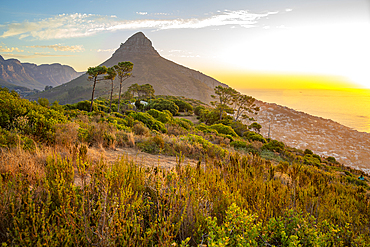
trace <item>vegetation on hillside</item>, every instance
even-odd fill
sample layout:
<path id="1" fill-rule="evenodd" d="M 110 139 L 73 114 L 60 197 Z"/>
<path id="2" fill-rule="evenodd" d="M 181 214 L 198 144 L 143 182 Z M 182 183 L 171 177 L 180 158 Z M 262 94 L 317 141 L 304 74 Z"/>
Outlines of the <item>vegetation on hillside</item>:
<path id="1" fill-rule="evenodd" d="M 321 157 L 308 150 L 300 150 L 289 147 L 278 141 L 264 138 L 258 131 L 261 127 L 256 123 L 245 124 L 232 116 L 234 108 L 230 105 L 210 107 L 179 97 L 165 97 L 157 98 L 125 94 L 121 99 L 96 99 L 90 112 L 91 100 L 63 106 L 41 99 L 37 102 L 30 102 L 20 98 L 18 94 L 1 88 L 0 93 L 0 212 L 0 242 L 5 246 L 36 246 L 40 245 L 87 246 L 270 246 L 367 246 L 370 240 L 370 192 L 366 174 L 340 164 L 332 157 Z M 108 163 L 103 159 L 90 159 L 88 155 L 94 146 L 103 149 L 113 149 L 119 147 L 130 147 L 154 154 L 177 156 L 177 166 L 169 170 L 163 170 L 158 166 L 144 167 L 125 156 L 119 157 L 115 163 Z M 184 156 L 198 160 L 197 166 L 192 167 L 183 163 Z M 199 123 L 194 123 L 181 116 L 191 115 L 193 111 L 199 119 Z M 149 102 L 141 110 L 131 104 L 137 100 Z M 365 179 L 357 179 L 361 174 Z"/>

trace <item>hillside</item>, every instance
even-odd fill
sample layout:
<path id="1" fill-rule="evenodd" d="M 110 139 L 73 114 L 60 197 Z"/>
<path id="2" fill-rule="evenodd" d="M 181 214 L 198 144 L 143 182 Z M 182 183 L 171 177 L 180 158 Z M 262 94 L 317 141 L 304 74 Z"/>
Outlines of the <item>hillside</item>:
<path id="1" fill-rule="evenodd" d="M 310 149 L 323 156 L 333 156 L 339 161 L 347 165 L 370 173 L 369 152 L 370 154 L 370 133 L 360 132 L 335 122 L 329 119 L 314 116 L 282 106 L 276 104 L 259 101 L 258 104 L 261 108 L 260 113 L 255 118 L 263 127 L 260 132 L 267 138 L 270 126 L 270 136 L 291 146 L 300 149 Z"/>
<path id="2" fill-rule="evenodd" d="M 63 106 L 32 103 L 0 88 L 0 142 L 0 240 L 3 246 L 65 245 L 70 246 L 200 246 L 308 246 L 367 246 L 370 240 L 370 177 L 362 171 L 351 168 L 329 156 L 320 156 L 308 149 L 299 150 L 273 139 L 267 139 L 240 122 L 233 122 L 226 113 L 218 120 L 218 109 L 207 108 L 197 102 L 186 112 L 173 112 L 179 116 L 173 116 L 170 111 L 194 100 L 171 97 L 153 99 L 142 111 L 127 110 L 122 113 L 108 113 L 109 100 L 103 99 L 96 100 L 93 112 L 89 113 L 84 110 L 90 106 L 89 101 Z M 117 110 L 117 100 L 113 100 L 113 111 Z M 129 106 L 128 101 L 122 102 L 122 108 Z M 196 116 L 192 116 L 192 108 L 200 121 L 195 121 Z M 199 123 L 203 120 L 209 124 Z"/>
<path id="3" fill-rule="evenodd" d="M 27 96 L 28 95 L 36 92 L 38 90 L 32 90 L 28 88 L 16 85 L 12 83 L 10 83 L 1 79 L 0 80 L 0 87 L 4 87 L 10 89 L 8 90 L 13 90 L 17 92 L 18 93 L 23 96 Z"/>
<path id="4" fill-rule="evenodd" d="M 69 81 L 82 74 L 75 71 L 72 67 L 64 65 L 56 64 L 45 64 L 39 65 L 28 63 L 22 63 L 16 59 L 10 59 L 4 60 L 2 56 L 0 56 L 0 79 L 1 79 L 15 86 L 19 86 L 24 87 L 31 89 L 35 89 L 42 90 L 47 86 L 52 86 L 54 87 Z"/>
<path id="5" fill-rule="evenodd" d="M 200 72 L 179 65 L 160 56 L 158 52 L 154 49 L 151 42 L 143 33 L 140 32 L 135 34 L 131 37 L 115 51 L 111 58 L 101 64 L 110 67 L 122 61 L 129 61 L 134 64 L 133 73 L 133 77 L 125 81 L 125 85 L 123 90 L 125 90 L 132 84 L 136 83 L 140 85 L 149 83 L 154 87 L 156 94 L 163 95 L 183 96 L 200 100 L 206 102 L 210 102 L 213 88 L 218 85 L 225 85 L 210 77 L 205 75 Z M 48 98 L 50 102 L 57 100 L 62 104 L 73 103 L 91 98 L 92 83 L 87 80 L 87 75 L 83 75 L 67 83 L 53 89 L 48 92 L 45 92 L 32 96 L 31 100 L 35 100 L 39 97 Z M 109 89 L 106 82 L 102 82 L 97 84 L 95 96 L 106 95 Z M 115 87 L 117 88 L 119 80 L 115 79 Z"/>

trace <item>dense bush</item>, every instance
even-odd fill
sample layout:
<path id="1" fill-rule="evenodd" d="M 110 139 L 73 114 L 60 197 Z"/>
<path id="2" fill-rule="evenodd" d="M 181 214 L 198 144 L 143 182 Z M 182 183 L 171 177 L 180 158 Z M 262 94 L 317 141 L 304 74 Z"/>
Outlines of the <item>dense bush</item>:
<path id="1" fill-rule="evenodd" d="M 221 124 L 216 124 L 212 125 L 208 128 L 216 130 L 217 132 L 221 134 L 230 135 L 236 137 L 237 135 L 233 129 L 229 126 L 228 126 Z"/>
<path id="2" fill-rule="evenodd" d="M 237 149 L 246 149 L 247 147 L 247 143 L 243 141 L 233 141 L 230 143 L 230 147 L 231 146 Z"/>
<path id="3" fill-rule="evenodd" d="M 203 123 L 200 124 L 195 126 L 195 128 L 203 132 L 204 133 L 211 133 L 218 134 L 218 131 L 214 129 L 210 128 L 210 126 L 208 126 Z"/>
<path id="4" fill-rule="evenodd" d="M 163 123 L 173 122 L 173 117 L 171 113 L 171 112 L 167 111 L 169 110 L 160 111 L 153 109 L 151 109 L 146 112 L 149 114 L 157 120 Z"/>
<path id="5" fill-rule="evenodd" d="M 188 130 L 194 125 L 190 120 L 182 118 L 177 118 L 174 120 L 176 124 L 185 129 Z"/>
<path id="6" fill-rule="evenodd" d="M 179 107 L 179 112 L 192 112 L 193 110 L 193 106 L 190 104 L 182 100 L 176 99 L 171 100 Z"/>
<path id="7" fill-rule="evenodd" d="M 320 156 L 313 154 L 306 154 L 304 157 L 304 163 L 308 165 L 314 165 L 319 167 L 321 163 L 321 159 Z"/>
<path id="8" fill-rule="evenodd" d="M 198 116 L 200 116 L 202 111 L 206 108 L 205 107 L 200 105 L 198 107 L 197 105 L 194 109 L 194 114 Z"/>
<path id="9" fill-rule="evenodd" d="M 146 108 L 151 109 L 155 109 L 159 111 L 163 111 L 166 110 L 170 111 L 173 116 L 177 115 L 179 110 L 179 107 L 172 101 L 159 98 L 160 99 L 155 99 L 150 101 Z"/>
<path id="10" fill-rule="evenodd" d="M 21 99 L 18 94 L 0 90 L 0 127 L 9 130 L 14 130 L 21 134 L 31 135 L 44 141 L 53 142 L 54 140 L 54 125 L 58 123 L 62 123 L 67 121 L 66 117 L 61 113 L 52 109 L 33 103 L 25 99 Z"/>
<path id="11" fill-rule="evenodd" d="M 222 148 L 218 145 L 213 144 L 207 140 L 200 136 L 191 134 L 189 134 L 183 138 L 182 139 L 187 141 L 192 144 L 197 144 L 201 145 L 202 154 L 212 158 L 226 158 L 229 153 L 228 151 Z"/>
<path id="12" fill-rule="evenodd" d="M 163 123 L 153 118 L 150 114 L 146 113 L 138 112 L 133 112 L 128 115 L 131 117 L 135 120 L 137 120 L 145 124 L 149 129 L 154 130 L 160 131 L 164 133 L 168 132 L 167 131 Z"/>
<path id="13" fill-rule="evenodd" d="M 251 131 L 247 132 L 246 131 L 243 135 L 247 140 L 254 141 L 258 141 L 264 143 L 266 143 L 267 142 L 265 138 L 261 135 Z"/>
<path id="14" fill-rule="evenodd" d="M 235 122 L 231 122 L 233 123 L 229 126 L 231 126 L 235 132 L 236 133 L 240 136 L 243 136 L 245 132 L 246 133 L 249 132 L 249 126 L 242 123 L 243 122 L 237 121 Z"/>
<path id="15" fill-rule="evenodd" d="M 285 149 L 285 144 L 282 142 L 280 142 L 276 140 L 271 140 L 271 141 L 263 145 L 262 149 L 265 149 L 270 151 L 274 151 L 280 153 Z"/>

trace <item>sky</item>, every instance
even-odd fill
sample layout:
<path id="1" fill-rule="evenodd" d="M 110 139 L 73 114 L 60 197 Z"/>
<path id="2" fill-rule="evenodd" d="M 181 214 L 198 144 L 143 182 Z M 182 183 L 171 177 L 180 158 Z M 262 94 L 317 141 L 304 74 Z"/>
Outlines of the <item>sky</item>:
<path id="1" fill-rule="evenodd" d="M 112 1 L 108 0 L 51 1 L 41 0 L 26 0 L 10 1 L 0 0 L 0 55 L 6 59 L 15 58 L 21 61 L 39 64 L 59 63 L 69 65 L 79 71 L 86 71 L 88 67 L 97 66 L 110 57 L 114 51 L 134 33 L 141 31 L 152 41 L 154 47 L 163 57 L 185 66 L 202 72 L 236 88 L 366 88 L 370 89 L 370 0 L 235 0 L 231 1 L 207 0 Z"/>

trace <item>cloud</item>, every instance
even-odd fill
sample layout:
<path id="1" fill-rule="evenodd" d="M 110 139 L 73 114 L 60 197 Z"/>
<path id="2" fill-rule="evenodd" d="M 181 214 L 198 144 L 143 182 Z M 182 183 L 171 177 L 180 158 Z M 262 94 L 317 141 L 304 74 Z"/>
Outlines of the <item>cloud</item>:
<path id="1" fill-rule="evenodd" d="M 166 13 L 154 13 L 150 15 L 164 15 L 165 16 L 170 15 L 172 14 Z"/>
<path id="2" fill-rule="evenodd" d="M 289 12 L 293 10 L 290 8 L 285 9 L 286 12 Z"/>
<path id="3" fill-rule="evenodd" d="M 21 39 L 31 37 L 42 40 L 53 39 L 66 38 L 83 37 L 92 35 L 101 30 L 103 30 L 114 25 L 118 24 L 116 16 L 105 16 L 89 14 L 81 14 L 77 13 L 75 14 L 63 14 L 33 22 L 27 21 L 20 23 L 11 23 L 6 25 L 7 30 L 0 37 L 3 38 L 17 36 Z"/>
<path id="4" fill-rule="evenodd" d="M 248 28 L 254 27 L 260 19 L 278 12 L 270 12 L 262 14 L 251 13 L 245 10 L 231 11 L 227 10 L 204 18 L 176 19 L 155 20 L 153 19 L 129 20 L 121 20 L 114 16 L 105 16 L 90 14 L 63 14 L 33 22 L 27 21 L 20 23 L 11 23 L 6 25 L 6 31 L 0 37 L 3 38 L 16 36 L 20 39 L 23 39 L 32 37 L 41 40 L 67 38 L 84 37 L 93 35 L 100 32 L 122 30 L 145 29 L 163 30 L 172 29 L 195 29 L 230 25 Z M 147 12 L 136 12 L 142 15 Z M 163 13 L 156 13 L 162 15 Z"/>
<path id="5" fill-rule="evenodd" d="M 95 51 L 100 52 L 112 52 L 116 50 L 117 49 L 98 49 Z"/>
<path id="6" fill-rule="evenodd" d="M 20 50 L 19 48 L 15 47 L 13 47 L 9 48 L 5 46 L 6 47 L 0 46 L 0 52 L 2 52 L 9 53 L 14 51 L 18 52 L 22 52 L 25 50 Z"/>
<path id="7" fill-rule="evenodd" d="M 29 58 L 46 57 L 72 57 L 76 55 L 61 55 L 51 54 L 43 53 L 25 54 L 14 54 L 8 53 L 10 54 L 3 54 L 2 56 L 6 58 Z"/>
<path id="8" fill-rule="evenodd" d="M 45 48 L 54 49 L 54 51 L 62 51 L 77 52 L 81 52 L 85 50 L 82 45 L 66 46 L 60 44 L 56 44 L 54 45 L 40 45 L 28 46 L 26 47 L 33 48 Z"/>
<path id="9" fill-rule="evenodd" d="M 141 15 L 147 15 L 149 13 L 145 12 L 136 12 L 136 14 Z"/>

